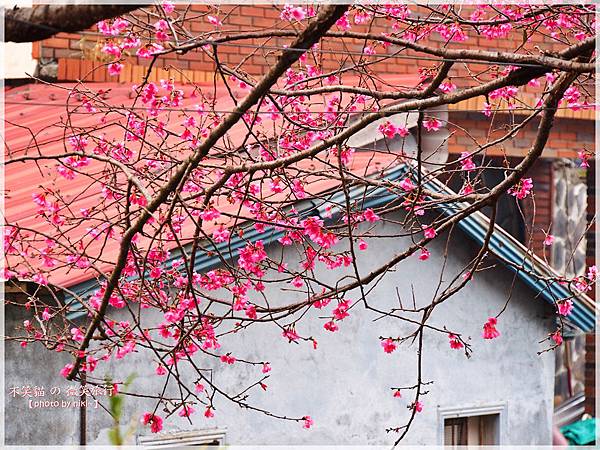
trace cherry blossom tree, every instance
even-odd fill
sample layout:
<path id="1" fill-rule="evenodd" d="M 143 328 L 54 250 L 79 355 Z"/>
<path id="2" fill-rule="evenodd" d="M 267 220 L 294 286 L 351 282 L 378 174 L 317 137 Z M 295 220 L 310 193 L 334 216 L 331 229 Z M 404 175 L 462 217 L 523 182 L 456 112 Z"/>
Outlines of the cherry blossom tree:
<path id="1" fill-rule="evenodd" d="M 47 167 L 61 183 L 76 183 L 93 201 L 60 194 L 51 183 L 30 189 L 42 227 L 25 226 L 7 216 L 4 229 L 5 279 L 31 280 L 38 287 L 25 306 L 32 315 L 16 338 L 25 346 L 32 343 L 73 355 L 60 374 L 72 381 L 85 376 L 87 383 L 106 383 L 93 375 L 98 366 L 142 349 L 151 353 L 157 376 L 178 387 L 179 397 L 155 396 L 156 407 L 142 415 L 141 422 L 157 433 L 169 415 L 213 417 L 215 397 L 223 397 L 248 409 L 310 428 L 314 424 L 310 416 L 288 416 L 286 411 L 267 411 L 252 404 L 250 392 L 265 387 L 272 368 L 268 361 L 249 361 L 221 346 L 220 338 L 253 327 L 279 327 L 282 340 L 317 347 L 317 341 L 303 330 L 308 310 L 318 308 L 324 330 L 344 334 L 344 319 L 359 310 L 411 324 L 413 333 L 372 337 L 390 357 L 403 345 L 418 344 L 418 375 L 413 386 L 390 387 L 394 396 L 407 398 L 409 412 L 393 430 L 400 442 L 426 403 L 426 381 L 420 369 L 424 333 L 436 333 L 448 340 L 448 351 L 471 352 L 469 341 L 461 332 L 430 321 L 433 310 L 465 288 L 495 255 L 487 245 L 494 231 L 494 211 L 501 195 L 530 200 L 536 189 L 527 173 L 546 147 L 558 109 L 592 109 L 596 28 L 594 7 L 577 5 L 460 6 L 355 5 L 281 6 L 281 28 L 240 31 L 228 25 L 228 15 L 215 6 L 201 14 L 166 3 L 97 23 L 107 63 L 101 69 L 114 76 L 126 69 L 129 54 L 149 61 L 144 81 L 132 87 L 129 104 L 115 106 L 86 80 L 69 89 L 62 150 L 47 152 L 34 135 L 26 151 L 6 147 L 6 166 Z M 384 276 L 410 258 L 429 259 L 428 243 L 445 235 L 462 219 L 486 208 L 493 211 L 484 244 L 459 276 L 440 286 L 424 307 L 401 306 L 384 311 L 368 293 Z M 200 85 L 186 80 L 193 90 L 191 106 L 181 84 L 168 78 L 153 82 L 149 74 L 162 57 L 200 52 L 214 61 L 214 81 Z M 451 105 L 483 96 L 485 105 L 477 114 L 490 130 L 486 142 L 474 140 L 458 158 L 438 158 L 451 134 L 470 135 L 442 113 Z M 380 223 L 394 223 L 413 243 L 367 274 L 358 265 L 370 238 L 395 239 L 378 233 Z M 257 374 L 242 393 L 231 394 L 194 362 L 199 354 L 227 365 L 249 365 Z M 493 165 L 486 152 L 514 138 L 523 128 L 537 124 L 536 135 L 518 164 Z M 252 58 L 276 56 L 274 64 L 261 77 L 248 74 L 243 63 L 231 65 L 223 60 L 221 48 L 239 45 Z M 381 78 L 377 68 L 398 58 L 414 58 L 416 85 L 408 86 Z M 52 280 L 60 273 L 86 273 L 99 284 L 91 295 L 79 295 Z M 268 256 L 264 241 L 251 236 L 274 232 L 280 245 L 297 250 L 300 265 Z M 543 281 L 564 283 L 572 294 L 589 290 L 597 277 L 594 267 L 584 277 L 549 277 Z M 516 42 L 511 51 L 491 51 L 467 45 L 474 36 Z M 481 339 L 497 339 L 507 327 L 500 312 L 481 325 Z M 379 188 L 394 197 L 388 203 L 369 209 L 352 192 L 368 193 Z M 302 293 L 302 301 L 273 303 L 265 293 L 266 285 Z M 486 187 L 481 178 L 484 169 L 501 171 L 504 179 L 494 187 Z M 195 268 L 202 255 L 217 257 L 220 267 L 204 271 Z M 571 297 L 556 300 L 557 317 L 568 316 L 573 305 Z M 552 335 L 540 337 L 550 349 L 562 343 L 561 326 Z M 432 189 L 433 181 L 462 185 L 459 192 Z M 436 212 L 440 204 L 450 205 L 467 204 L 450 215 Z M 74 306 L 87 312 L 83 323 L 66 316 Z M 180 378 L 179 366 L 195 368 L 195 380 Z M 400 179 L 390 179 L 384 173 L 400 166 L 406 170 Z M 323 269 L 338 275 L 334 284 L 317 275 Z M 387 33 L 370 32 L 373 22 L 386 23 Z M 75 119 L 82 114 L 96 118 L 92 125 L 82 125 Z M 356 166 L 353 161 L 361 155 L 379 163 Z M 206 32 L 190 32 L 192 21 L 203 22 Z M 552 44 L 552 51 L 535 45 L 538 37 Z M 583 166 L 593 154 L 590 148 L 580 154 Z M 389 217 L 399 211 L 405 217 L 400 225 Z M 127 321 L 110 319 L 114 312 L 130 316 Z M 147 321 L 152 312 L 163 318 L 158 324 Z M 54 302 L 41 299 L 47 286 Z M 333 199 L 331 189 L 343 194 Z"/>

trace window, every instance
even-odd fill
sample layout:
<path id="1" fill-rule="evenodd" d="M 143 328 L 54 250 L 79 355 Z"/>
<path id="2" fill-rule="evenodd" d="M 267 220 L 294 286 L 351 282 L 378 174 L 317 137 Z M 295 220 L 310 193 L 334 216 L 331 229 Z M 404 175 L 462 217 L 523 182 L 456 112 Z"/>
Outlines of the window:
<path id="1" fill-rule="evenodd" d="M 444 440 L 443 444 L 446 446 L 471 445 L 498 445 L 498 430 L 499 414 L 487 415 L 467 417 L 451 418 L 445 419 L 444 424 Z"/>
<path id="2" fill-rule="evenodd" d="M 446 446 L 481 445 L 498 445 L 502 444 L 502 437 L 505 429 L 506 413 L 506 405 L 502 403 L 500 404 L 482 406 L 450 407 L 451 408 L 442 407 L 438 408 L 439 426 L 438 444 Z"/>
<path id="3" fill-rule="evenodd" d="M 225 445 L 225 439 L 226 429 L 206 429 L 204 430 L 188 431 L 182 432 L 162 433 L 158 435 L 142 436 L 138 436 L 138 444 L 144 448 L 149 449 L 158 449 L 162 450 L 171 449 L 177 449 L 189 447 L 206 446 L 211 446 L 220 447 Z"/>

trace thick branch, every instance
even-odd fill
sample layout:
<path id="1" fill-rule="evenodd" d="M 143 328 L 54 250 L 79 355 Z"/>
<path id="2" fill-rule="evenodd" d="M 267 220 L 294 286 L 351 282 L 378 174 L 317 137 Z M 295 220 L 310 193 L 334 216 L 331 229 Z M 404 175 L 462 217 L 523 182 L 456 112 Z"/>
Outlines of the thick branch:
<path id="1" fill-rule="evenodd" d="M 100 20 L 112 18 L 139 8 L 141 5 L 124 4 L 118 5 L 38 5 L 28 8 L 15 8 L 5 11 L 5 42 L 32 42 L 42 40 L 61 32 L 76 32 L 89 28 Z"/>

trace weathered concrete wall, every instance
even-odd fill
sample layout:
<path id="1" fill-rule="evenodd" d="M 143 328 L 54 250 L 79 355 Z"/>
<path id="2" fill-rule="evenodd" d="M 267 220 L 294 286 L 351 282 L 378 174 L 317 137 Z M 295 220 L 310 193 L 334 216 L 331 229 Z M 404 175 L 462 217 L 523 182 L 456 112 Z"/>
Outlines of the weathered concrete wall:
<path id="1" fill-rule="evenodd" d="M 6 341 L 5 346 L 5 441 L 6 445 L 62 445 L 79 444 L 79 409 L 73 408 L 36 406 L 34 402 L 45 400 L 67 401 L 73 399 L 64 394 L 69 385 L 77 387 L 77 383 L 67 383 L 59 374 L 61 368 L 72 360 L 69 354 L 47 351 L 38 344 L 31 344 L 26 348 L 21 348 L 19 344 L 13 341 Z M 23 321 L 31 318 L 31 314 L 26 312 L 23 307 L 6 306 L 5 331 L 7 336 L 24 334 L 22 331 L 13 333 L 16 326 L 22 327 Z M 43 397 L 12 395 L 10 391 L 17 387 L 22 390 L 28 386 L 32 389 L 43 386 L 45 395 Z M 50 389 L 58 386 L 61 390 L 61 395 L 50 395 Z"/>
<path id="2" fill-rule="evenodd" d="M 272 362 L 272 375 L 267 381 L 268 391 L 254 390 L 250 398 L 254 405 L 288 416 L 311 415 L 316 423 L 312 430 L 303 430 L 300 424 L 278 421 L 261 414 L 244 410 L 224 399 L 217 399 L 214 419 L 204 419 L 201 407 L 193 417 L 194 425 L 174 415 L 165 424 L 165 430 L 226 427 L 228 444 L 390 444 L 396 435 L 384 433 L 386 428 L 403 425 L 409 416 L 410 392 L 403 392 L 403 398 L 394 398 L 388 387 L 414 385 L 416 373 L 415 346 L 404 345 L 391 355 L 383 352 L 377 336 L 403 335 L 414 329 L 412 325 L 389 319 L 372 321 L 377 316 L 356 307 L 335 334 L 323 330 L 323 321 L 307 318 L 298 325 L 299 334 L 315 336 L 320 346 L 315 352 L 310 343 L 291 344 L 281 337 L 281 329 L 271 324 L 251 327 L 242 333 L 221 338 L 222 350 L 242 359 Z M 513 284 L 513 277 L 505 268 L 498 267 L 476 275 L 470 286 L 434 311 L 429 324 L 456 330 L 472 337 L 473 356 L 467 360 L 461 352 L 449 349 L 447 337 L 429 332 L 425 334 L 423 378 L 434 381 L 424 399 L 424 411 L 418 415 L 404 444 L 437 444 L 439 440 L 438 408 L 496 404 L 506 402 L 507 427 L 503 429 L 502 444 L 550 444 L 552 408 L 554 357 L 552 352 L 537 356 L 538 344 L 551 330 L 550 309 L 519 281 L 515 281 L 509 306 L 499 319 L 500 338 L 487 342 L 480 337 L 483 323 L 502 309 Z M 420 303 L 430 300 L 438 281 L 444 240 L 430 244 L 431 258 L 424 262 L 413 256 L 382 280 L 369 297 L 374 306 L 384 309 L 398 304 L 396 287 L 405 305 L 411 301 L 411 284 Z M 19 414 L 10 413 L 15 401 L 10 400 L 7 417 L 8 441 L 16 443 L 72 442 L 78 415 L 72 411 L 58 410 L 50 416 L 40 411 L 19 409 Z M 7 383 L 57 383 L 54 378 L 65 361 L 56 362 L 51 355 L 19 351 L 10 350 L 6 355 L 29 355 L 20 359 L 9 359 L 7 365 Z M 106 372 L 116 379 L 123 379 L 134 371 L 137 375 L 134 387 L 149 393 L 158 392 L 164 379 L 154 374 L 155 365 L 143 352 L 129 355 L 116 364 L 100 365 L 94 375 L 100 377 Z M 260 369 L 204 360 L 198 355 L 198 365 L 216 368 L 215 377 L 231 392 L 239 391 L 248 381 L 260 378 Z M 408 244 L 404 238 L 396 238 L 393 246 L 390 240 L 371 239 L 366 254 L 361 257 L 360 272 L 366 273 L 394 251 Z M 473 257 L 475 247 L 463 234 L 456 232 L 447 264 L 445 280 L 449 280 Z M 88 441 L 106 443 L 106 429 L 111 424 L 105 412 L 88 408 Z M 137 420 L 141 413 L 153 408 L 152 402 L 126 399 L 125 416 Z M 268 288 L 267 293 L 274 304 L 302 298 L 291 292 L 284 293 Z M 324 270 L 320 274 L 323 280 L 331 281 L 340 274 Z M 22 430 L 22 417 L 30 419 L 39 426 Z M 397 226 L 385 225 L 378 232 L 396 234 Z M 286 249 L 286 261 L 297 261 L 293 250 Z M 281 255 L 281 247 L 269 248 L 270 256 Z M 57 430 L 57 423 L 68 424 L 68 431 Z M 126 319 L 125 313 L 120 312 L 116 317 Z M 141 428 L 140 433 L 148 434 L 149 430 Z"/>

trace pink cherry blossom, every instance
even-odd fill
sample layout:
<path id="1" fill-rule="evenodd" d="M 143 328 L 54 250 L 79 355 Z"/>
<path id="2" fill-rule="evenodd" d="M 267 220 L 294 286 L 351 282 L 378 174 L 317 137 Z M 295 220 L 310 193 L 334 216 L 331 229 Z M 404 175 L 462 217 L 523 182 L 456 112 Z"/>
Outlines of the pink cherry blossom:
<path id="1" fill-rule="evenodd" d="M 388 338 L 381 341 L 381 344 L 383 348 L 385 353 L 391 353 L 396 350 L 397 346 L 397 344 L 390 338 Z"/>
<path id="2" fill-rule="evenodd" d="M 372 223 L 377 221 L 381 219 L 380 218 L 370 207 L 363 212 L 363 218 L 367 221 Z"/>
<path id="3" fill-rule="evenodd" d="M 206 18 L 207 21 L 212 25 L 216 27 L 220 27 L 223 25 L 221 21 L 216 17 L 211 15 L 207 15 Z"/>
<path id="4" fill-rule="evenodd" d="M 577 155 L 580 160 L 581 160 L 580 165 L 580 167 L 585 168 L 591 167 L 590 166 L 588 161 L 591 155 L 584 149 L 577 151 Z"/>
<path id="5" fill-rule="evenodd" d="M 296 341 L 299 339 L 299 336 L 294 329 L 290 328 L 288 328 L 284 330 L 282 334 L 283 337 L 288 339 L 290 343 L 291 342 Z"/>
<path id="6" fill-rule="evenodd" d="M 39 273 L 37 273 L 33 275 L 32 280 L 33 282 L 38 284 L 41 285 L 48 285 L 48 282 L 46 278 L 43 274 Z"/>
<path id="7" fill-rule="evenodd" d="M 484 339 L 492 339 L 496 338 L 500 336 L 500 333 L 495 327 L 497 323 L 497 319 L 494 317 L 490 317 L 483 327 L 483 335 Z"/>
<path id="8" fill-rule="evenodd" d="M 544 240 L 543 244 L 546 246 L 551 246 L 554 242 L 555 238 L 553 235 L 549 234 L 547 234 Z"/>
<path id="9" fill-rule="evenodd" d="M 82 331 L 78 328 L 72 328 L 71 331 L 72 339 L 78 342 L 82 342 L 84 339 L 84 335 Z"/>
<path id="10" fill-rule="evenodd" d="M 178 414 L 181 417 L 188 417 L 195 412 L 195 410 L 192 406 L 188 405 L 184 405 L 181 409 Z"/>
<path id="11" fill-rule="evenodd" d="M 204 220 L 207 221 L 211 221 L 219 218 L 221 216 L 221 212 L 214 208 L 209 208 L 200 213 L 200 217 Z"/>
<path id="12" fill-rule="evenodd" d="M 118 59 L 121 57 L 122 51 L 120 47 L 116 43 L 112 42 L 107 42 L 102 48 L 102 52 L 113 57 L 113 58 Z"/>
<path id="13" fill-rule="evenodd" d="M 517 184 L 509 189 L 508 193 L 513 196 L 520 200 L 525 198 L 532 192 L 533 186 L 533 182 L 531 178 L 526 178 L 520 180 Z"/>
<path id="14" fill-rule="evenodd" d="M 560 346 L 563 342 L 563 338 L 562 334 L 560 330 L 557 331 L 551 334 L 551 339 L 554 341 L 557 346 Z"/>
<path id="15" fill-rule="evenodd" d="M 148 44 L 142 47 L 140 47 L 136 53 L 137 56 L 144 59 L 148 59 L 152 58 L 154 54 L 158 53 L 164 50 L 164 49 L 161 45 L 154 43 L 150 44 Z"/>
<path id="16" fill-rule="evenodd" d="M 337 331 L 339 328 L 335 321 L 331 320 L 331 321 L 325 323 L 324 325 L 324 329 L 328 331 L 333 332 Z"/>
<path id="17" fill-rule="evenodd" d="M 438 25 L 435 29 L 440 35 L 443 38 L 447 41 L 463 42 L 469 38 L 458 23 L 454 23 L 450 26 L 444 25 Z"/>
<path id="18" fill-rule="evenodd" d="M 474 191 L 473 186 L 468 182 L 466 182 L 463 186 L 460 192 L 463 195 L 468 195 L 473 193 Z"/>
<path id="19" fill-rule="evenodd" d="M 307 429 L 311 428 L 314 424 L 314 422 L 311 416 L 305 416 L 302 418 L 303 422 L 303 428 Z"/>
<path id="20" fill-rule="evenodd" d="M 491 117 L 492 113 L 492 105 L 486 102 L 485 102 L 483 106 L 484 108 L 482 112 L 487 117 Z"/>
<path id="21" fill-rule="evenodd" d="M 318 309 L 324 308 L 326 306 L 331 302 L 331 299 L 329 298 L 323 298 L 325 299 L 318 300 L 313 303 L 313 306 Z"/>
<path id="22" fill-rule="evenodd" d="M 333 315 L 336 320 L 342 320 L 347 317 L 349 316 L 348 310 L 350 306 L 349 301 L 347 300 L 343 300 L 338 303 L 338 305 L 332 312 Z"/>
<path id="23" fill-rule="evenodd" d="M 154 23 L 154 26 L 155 30 L 160 31 L 165 31 L 169 29 L 169 25 L 167 21 L 163 19 L 161 19 Z"/>
<path id="24" fill-rule="evenodd" d="M 307 15 L 307 12 L 305 8 L 299 6 L 285 5 L 282 11 L 280 16 L 282 20 L 291 21 L 301 21 L 305 19 Z"/>
<path id="25" fill-rule="evenodd" d="M 214 241 L 217 243 L 220 243 L 227 242 L 230 236 L 230 234 L 229 230 L 222 228 L 219 229 L 214 231 L 212 236 Z"/>
<path id="26" fill-rule="evenodd" d="M 446 82 L 441 83 L 439 87 L 439 88 L 442 92 L 447 93 L 451 92 L 457 88 L 457 86 L 453 83 L 449 81 L 444 81 Z"/>
<path id="27" fill-rule="evenodd" d="M 413 406 L 416 412 L 419 413 L 423 411 L 423 407 L 424 407 L 423 403 L 419 401 L 416 401 Z"/>
<path id="28" fill-rule="evenodd" d="M 410 178 L 404 178 L 399 184 L 402 189 L 408 192 L 414 190 L 416 187 Z"/>
<path id="29" fill-rule="evenodd" d="M 141 422 L 144 426 L 150 424 L 150 428 L 152 433 L 157 433 L 161 431 L 163 427 L 163 419 L 159 416 L 149 412 L 147 412 L 142 415 Z"/>
<path id="30" fill-rule="evenodd" d="M 67 364 L 61 369 L 60 374 L 60 375 L 66 378 L 71 371 L 74 367 L 73 364 Z"/>
<path id="31" fill-rule="evenodd" d="M 572 312 L 573 308 L 573 301 L 569 299 L 557 302 L 557 306 L 559 314 L 563 316 L 567 316 Z"/>
<path id="32" fill-rule="evenodd" d="M 168 14 L 172 13 L 175 10 L 175 6 L 173 2 L 169 0 L 164 0 L 161 4 L 164 11 Z"/>
<path id="33" fill-rule="evenodd" d="M 587 277 L 590 281 L 591 282 L 595 282 L 597 278 L 598 272 L 597 266 L 595 265 L 593 265 L 588 268 Z"/>
<path id="34" fill-rule="evenodd" d="M 437 131 L 441 128 L 442 124 L 442 122 L 438 119 L 434 117 L 429 117 L 423 121 L 423 125 L 427 131 L 431 132 L 433 131 Z"/>
<path id="35" fill-rule="evenodd" d="M 297 276 L 293 278 L 292 282 L 291 282 L 293 286 L 297 288 L 301 288 L 304 284 L 302 277 L 298 276 Z"/>
<path id="36" fill-rule="evenodd" d="M 363 50 L 363 53 L 366 55 L 372 55 L 376 54 L 376 53 L 375 49 L 371 46 L 365 46 Z"/>
<path id="37" fill-rule="evenodd" d="M 410 134 L 409 130 L 405 127 L 399 126 L 398 127 L 388 121 L 378 126 L 379 132 L 383 134 L 387 139 L 393 139 L 397 135 L 404 137 L 408 136 Z"/>
<path id="38" fill-rule="evenodd" d="M 460 349 L 464 347 L 464 346 L 457 336 L 451 333 L 448 336 L 451 349 Z"/>
<path id="39" fill-rule="evenodd" d="M 462 170 L 469 172 L 475 170 L 477 166 L 476 166 L 472 160 L 469 152 L 462 152 L 461 155 L 461 166 Z"/>
<path id="40" fill-rule="evenodd" d="M 336 21 L 336 26 L 342 30 L 343 30 L 347 31 L 351 29 L 351 24 L 348 18 L 349 14 L 347 10 L 342 17 Z"/>
<path id="41" fill-rule="evenodd" d="M 435 229 L 433 227 L 429 226 L 423 225 L 423 231 L 425 238 L 430 239 L 432 239 L 436 237 L 437 233 Z"/>

